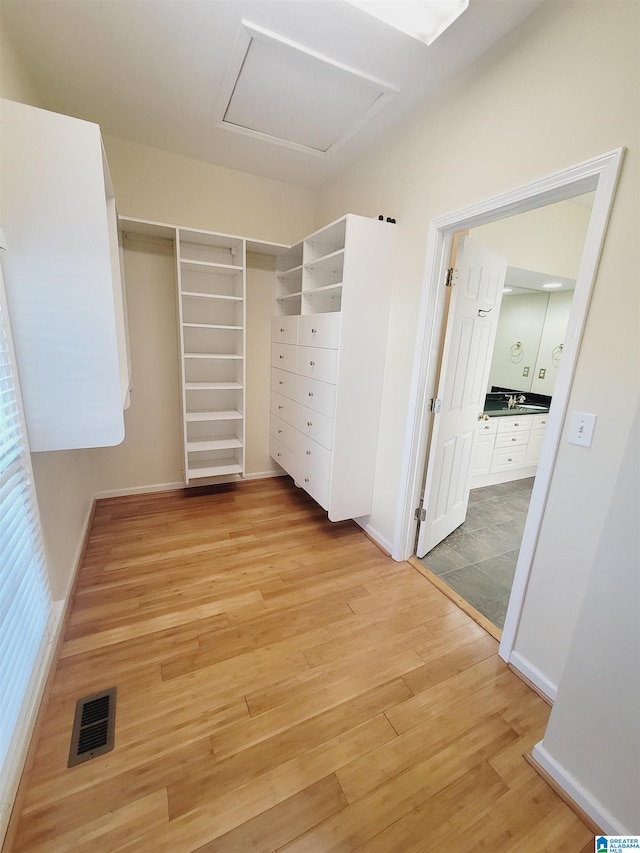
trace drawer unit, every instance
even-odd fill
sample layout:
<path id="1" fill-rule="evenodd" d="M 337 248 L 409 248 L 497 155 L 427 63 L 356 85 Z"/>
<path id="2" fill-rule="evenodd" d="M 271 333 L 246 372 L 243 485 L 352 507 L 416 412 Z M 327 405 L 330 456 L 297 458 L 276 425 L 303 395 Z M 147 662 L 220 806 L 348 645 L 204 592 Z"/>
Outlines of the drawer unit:
<path id="1" fill-rule="evenodd" d="M 502 449 L 495 449 L 492 455 L 492 460 L 490 469 L 490 473 L 504 472 L 524 466 L 526 451 L 526 445 L 521 445 L 517 447 Z"/>
<path id="2" fill-rule="evenodd" d="M 341 318 L 340 313 L 326 313 L 328 314 L 304 315 L 299 317 L 298 334 L 297 343 L 303 346 L 308 346 L 337 349 L 339 347 Z"/>
<path id="3" fill-rule="evenodd" d="M 272 342 L 277 343 L 290 344 L 294 345 L 297 344 L 298 332 L 298 316 L 272 317 L 271 336 Z"/>
<path id="4" fill-rule="evenodd" d="M 532 416 L 526 416 L 522 417 L 506 417 L 498 418 L 497 433 L 499 434 L 505 432 L 525 432 L 530 431 L 532 423 Z"/>
<path id="5" fill-rule="evenodd" d="M 546 414 L 534 415 L 532 422 L 532 430 L 537 429 L 545 429 L 548 422 L 549 415 L 547 412 Z"/>
<path id="6" fill-rule="evenodd" d="M 495 437 L 495 448 L 503 448 L 520 445 L 526 445 L 529 437 L 529 431 L 522 431 L 514 433 L 497 433 Z"/>
<path id="7" fill-rule="evenodd" d="M 394 228 L 379 220 L 348 214 L 305 238 L 302 242 L 283 251 L 276 259 L 275 316 L 271 329 L 272 346 L 271 377 L 272 445 L 275 461 L 280 463 L 299 486 L 306 490 L 327 512 L 331 522 L 367 516 L 372 510 L 380 414 L 380 389 L 383 382 L 392 275 Z"/>
<path id="8" fill-rule="evenodd" d="M 297 352 L 297 356 L 296 369 L 299 374 L 328 383 L 335 384 L 337 380 L 338 350 L 326 349 L 315 347 L 298 347 Z"/>
<path id="9" fill-rule="evenodd" d="M 272 343 L 271 351 L 271 364 L 281 369 L 292 372 L 296 372 L 297 354 L 298 348 L 294 345 L 276 343 Z"/>
<path id="10" fill-rule="evenodd" d="M 477 435 L 495 435 L 498 427 L 497 418 L 489 418 L 485 420 L 483 419 L 479 421 L 477 431 Z"/>

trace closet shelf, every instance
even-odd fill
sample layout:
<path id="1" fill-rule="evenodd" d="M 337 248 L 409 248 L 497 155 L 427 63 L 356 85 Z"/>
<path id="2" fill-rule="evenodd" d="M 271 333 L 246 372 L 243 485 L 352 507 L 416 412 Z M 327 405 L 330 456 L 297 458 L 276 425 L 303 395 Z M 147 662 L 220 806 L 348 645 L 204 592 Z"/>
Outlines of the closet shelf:
<path id="1" fill-rule="evenodd" d="M 221 391 L 242 390 L 244 386 L 240 383 L 236 382 L 185 382 L 185 391 L 204 391 L 208 390 Z"/>
<path id="2" fill-rule="evenodd" d="M 238 474 L 243 474 L 243 467 L 234 458 L 223 459 L 213 462 L 209 460 L 199 464 L 191 461 L 187 469 L 187 479 L 190 480 L 200 478 Z"/>
<path id="3" fill-rule="evenodd" d="M 185 417 L 187 422 L 200 422 L 224 420 L 242 420 L 243 416 L 241 412 L 236 410 L 221 410 L 219 411 L 197 411 L 187 412 Z"/>
<path id="4" fill-rule="evenodd" d="M 243 327 L 239 325 L 227 325 L 217 324 L 195 323 L 186 322 L 182 324 L 184 328 L 193 328 L 212 329 L 219 330 L 242 331 Z"/>
<path id="5" fill-rule="evenodd" d="M 189 298 L 210 299 L 226 301 L 239 302 L 239 303 L 243 301 L 243 296 L 231 296 L 219 294 L 215 294 L 198 291 L 183 291 L 181 296 Z"/>
<path id="6" fill-rule="evenodd" d="M 231 435 L 214 439 L 204 440 L 197 440 L 187 441 L 186 447 L 188 452 L 195 452 L 214 451 L 238 448 L 243 448 L 242 441 L 235 436 Z"/>
<path id="7" fill-rule="evenodd" d="M 235 265 L 222 264 L 214 262 L 193 260 L 182 258 L 180 262 L 181 269 L 185 271 L 196 272 L 214 272 L 218 274 L 231 276 L 243 272 L 243 267 Z"/>
<path id="8" fill-rule="evenodd" d="M 230 360 L 242 360 L 243 356 L 238 354 L 216 353 L 191 353 L 185 352 L 183 356 L 186 359 L 207 359 Z"/>

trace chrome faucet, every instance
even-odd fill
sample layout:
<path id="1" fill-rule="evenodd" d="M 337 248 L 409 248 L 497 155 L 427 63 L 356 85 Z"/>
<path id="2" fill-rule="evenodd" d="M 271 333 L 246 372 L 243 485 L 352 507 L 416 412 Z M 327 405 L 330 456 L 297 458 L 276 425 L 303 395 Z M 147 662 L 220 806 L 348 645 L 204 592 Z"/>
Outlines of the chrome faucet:
<path id="1" fill-rule="evenodd" d="M 507 405 L 509 409 L 517 408 L 518 406 L 523 404 L 526 400 L 524 395 L 515 396 L 517 395 L 512 395 L 507 398 Z"/>

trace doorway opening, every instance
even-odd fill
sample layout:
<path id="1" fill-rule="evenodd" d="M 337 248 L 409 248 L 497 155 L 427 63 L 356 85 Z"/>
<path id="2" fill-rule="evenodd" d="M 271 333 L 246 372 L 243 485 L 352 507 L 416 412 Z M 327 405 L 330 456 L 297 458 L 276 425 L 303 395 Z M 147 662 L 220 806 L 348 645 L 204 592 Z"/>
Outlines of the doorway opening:
<path id="1" fill-rule="evenodd" d="M 500 656 L 520 671 L 514 652 L 515 639 L 542 520 L 568 404 L 570 391 L 594 280 L 622 160 L 623 149 L 618 149 L 514 190 L 432 220 L 428 231 L 424 285 L 418 325 L 418 335 L 412 382 L 411 404 L 404 447 L 401 488 L 392 553 L 395 559 L 406 560 L 412 556 L 419 524 L 422 496 L 428 508 L 435 467 L 427 464 L 428 450 L 439 434 L 440 414 L 434 410 L 434 402 L 441 397 L 439 386 L 445 372 L 439 368 L 445 352 L 440 343 L 445 339 L 447 294 L 446 281 L 454 234 L 589 193 L 595 193 L 557 377 L 533 487 L 499 649 Z M 521 672 L 544 694 L 551 696 L 554 690 L 532 672 Z"/>
<path id="2" fill-rule="evenodd" d="M 497 280 L 502 289 L 489 304 L 481 299 L 486 349 L 464 349 L 464 339 L 449 357 L 457 360 L 457 367 L 446 380 L 441 406 L 464 405 L 464 400 L 451 401 L 448 386 L 461 383 L 462 356 L 474 361 L 467 385 L 467 424 L 455 426 L 458 433 L 465 429 L 472 439 L 470 465 L 457 474 L 467 482 L 454 484 L 447 497 L 460 500 L 460 508 L 453 519 L 446 519 L 446 499 L 441 499 L 441 517 L 431 525 L 420 526 L 416 550 L 420 570 L 499 640 L 502 632 L 535 477 L 561 359 L 573 296 L 595 193 L 590 193 L 476 227 L 459 236 L 454 266 L 467 270 L 471 242 L 493 253 Z M 446 335 L 465 335 L 462 327 L 451 314 L 465 301 L 455 297 L 449 303 L 447 330 L 442 349 L 451 348 Z M 441 485 L 448 486 L 444 478 L 453 474 L 441 471 Z M 480 382 L 477 394 L 470 384 Z"/>

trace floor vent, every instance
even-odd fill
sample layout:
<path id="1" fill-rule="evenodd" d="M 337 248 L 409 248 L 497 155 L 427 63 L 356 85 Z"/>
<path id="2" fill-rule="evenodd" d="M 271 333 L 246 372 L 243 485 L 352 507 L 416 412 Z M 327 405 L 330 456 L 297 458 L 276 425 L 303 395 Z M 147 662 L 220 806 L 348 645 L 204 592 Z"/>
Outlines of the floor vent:
<path id="1" fill-rule="evenodd" d="M 67 767 L 72 767 L 112 750 L 114 746 L 116 694 L 116 687 L 77 700 L 68 763 Z"/>

